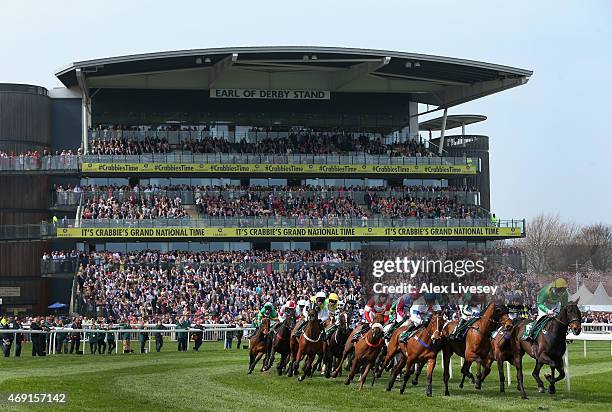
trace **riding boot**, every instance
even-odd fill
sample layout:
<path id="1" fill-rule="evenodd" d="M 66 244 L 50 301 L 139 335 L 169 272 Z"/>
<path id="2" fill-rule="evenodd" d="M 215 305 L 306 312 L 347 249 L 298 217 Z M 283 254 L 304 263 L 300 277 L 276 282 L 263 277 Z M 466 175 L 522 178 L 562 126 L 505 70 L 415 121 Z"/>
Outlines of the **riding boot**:
<path id="1" fill-rule="evenodd" d="M 384 337 L 384 339 L 388 340 L 392 337 L 394 332 L 398 327 L 400 323 L 398 322 L 393 322 L 392 324 L 386 333 Z"/>
<path id="2" fill-rule="evenodd" d="M 352 339 L 353 344 L 354 343 L 358 341 L 361 337 L 362 336 L 370 330 L 370 325 L 368 324 L 363 324 L 360 330 L 356 333 L 354 335 Z"/>
<path id="3" fill-rule="evenodd" d="M 305 321 L 307 320 L 301 320 L 301 322 L 296 331 L 294 335 L 296 337 L 300 337 L 303 332 L 305 326 L 307 322 Z"/>
<path id="4" fill-rule="evenodd" d="M 463 318 L 460 318 L 459 322 L 449 337 L 453 340 L 459 339 L 459 335 L 462 329 L 462 328 L 467 321 Z"/>

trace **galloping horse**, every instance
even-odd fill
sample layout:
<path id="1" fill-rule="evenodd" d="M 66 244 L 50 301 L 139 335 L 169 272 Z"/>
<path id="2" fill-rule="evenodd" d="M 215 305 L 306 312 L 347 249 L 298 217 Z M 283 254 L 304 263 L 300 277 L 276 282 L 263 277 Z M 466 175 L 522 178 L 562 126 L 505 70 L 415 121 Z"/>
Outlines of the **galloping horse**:
<path id="1" fill-rule="evenodd" d="M 473 380 L 474 378 L 469 370 L 472 363 L 477 361 L 478 365 L 478 372 L 475 384 L 475 389 L 481 389 L 482 382 L 490 372 L 490 368 L 493 360 L 491 356 L 491 334 L 501 323 L 506 330 L 512 329 L 512 321 L 508 315 L 508 308 L 497 303 L 491 303 L 486 308 L 481 318 L 477 320 L 469 327 L 463 340 L 457 341 L 446 340 L 443 348 L 444 364 L 444 373 L 445 395 L 449 397 L 448 382 L 450 375 L 449 369 L 450 359 L 453 353 L 464 358 L 465 361 L 461 371 L 463 375 L 459 388 L 463 388 L 464 381 L 466 376 Z M 450 335 L 459 321 L 448 322 L 444 329 L 445 334 Z M 485 371 L 480 371 L 482 367 Z"/>
<path id="2" fill-rule="evenodd" d="M 341 374 L 341 369 L 344 359 L 348 359 L 346 371 L 350 371 L 354 354 L 354 343 L 353 341 L 355 334 L 360 333 L 365 326 L 370 326 L 363 323 L 361 323 L 354 328 L 349 335 L 347 339 L 344 347 L 342 359 L 339 366 L 336 370 L 338 370 L 338 374 L 332 373 L 332 377 L 336 378 L 335 377 Z M 377 323 L 384 324 L 384 313 L 379 312 L 374 315 L 373 324 Z M 363 335 L 358 338 L 363 340 Z"/>
<path id="3" fill-rule="evenodd" d="M 290 349 L 290 339 L 293 328 L 295 324 L 295 311 L 289 311 L 289 312 L 284 320 L 280 325 L 277 332 L 274 337 L 271 352 L 266 369 L 266 370 L 270 369 L 273 365 L 276 351 L 282 355 L 277 368 L 279 376 L 282 374 L 287 362 L 288 358 L 291 354 Z"/>
<path id="4" fill-rule="evenodd" d="M 497 364 L 500 382 L 500 391 L 501 393 L 505 392 L 505 378 L 503 366 L 503 362 L 507 361 L 511 364 L 514 364 L 514 354 L 512 346 L 512 338 L 513 332 L 520 324 L 517 319 L 511 330 L 504 329 L 493 338 L 492 343 L 492 350 L 491 355 Z"/>
<path id="5" fill-rule="evenodd" d="M 337 328 L 327 339 L 324 343 L 324 354 L 325 374 L 326 378 L 329 378 L 333 369 L 337 368 L 340 363 L 345 345 L 351 331 L 348 325 L 348 317 L 347 313 L 343 312 L 339 314 L 339 324 Z"/>
<path id="6" fill-rule="evenodd" d="M 270 331 L 270 319 L 265 317 L 262 321 L 256 334 L 249 339 L 249 352 L 250 360 L 248 374 L 251 374 L 262 356 L 266 355 L 261 371 L 263 372 L 267 363 L 271 346 Z"/>
<path id="7" fill-rule="evenodd" d="M 402 386 L 399 393 L 403 394 L 415 364 L 423 364 L 427 363 L 428 367 L 427 371 L 428 383 L 426 390 L 427 396 L 432 396 L 432 377 L 436 362 L 437 355 L 441 348 L 440 342 L 444 337 L 444 318 L 442 314 L 435 312 L 426 325 L 418 329 L 413 337 L 404 343 L 397 340 L 397 344 L 405 359 L 406 360 L 397 365 L 393 369 L 386 388 L 387 392 L 391 390 L 403 363 L 405 362 L 405 368 Z M 387 358 L 385 364 L 394 356 L 388 357 L 396 348 L 388 350 Z"/>
<path id="8" fill-rule="evenodd" d="M 348 340 L 347 344 L 352 343 L 348 351 L 346 345 L 339 363 L 333 374 L 334 378 L 340 374 L 344 360 L 351 350 L 354 350 L 354 353 L 351 370 L 345 381 L 345 385 L 349 385 L 357 372 L 363 365 L 365 368 L 361 373 L 359 389 L 362 389 L 370 369 L 373 368 L 374 364 L 380 353 L 384 344 L 384 333 L 382 324 L 376 322 L 372 324 L 371 329 L 364 334 L 357 342 L 353 343 Z"/>
<path id="9" fill-rule="evenodd" d="M 323 331 L 322 327 L 318 318 L 318 311 L 316 307 L 311 306 L 308 311 L 308 320 L 304 330 L 298 341 L 297 354 L 292 365 L 294 375 L 298 373 L 299 365 L 302 358 L 306 358 L 303 369 L 303 373 L 298 380 L 303 381 L 307 375 L 312 375 L 313 369 L 313 363 L 316 355 L 323 356 L 323 341 L 321 335 Z"/>
<path id="10" fill-rule="evenodd" d="M 524 388 L 522 366 L 522 356 L 527 353 L 536 360 L 536 364 L 532 374 L 538 385 L 539 393 L 544 393 L 544 384 L 539 375 L 541 369 L 544 364 L 548 364 L 551 369 L 551 374 L 545 376 L 550 385 L 548 391 L 551 395 L 556 392 L 555 383 L 565 377 L 564 365 L 562 358 L 566 350 L 566 337 L 569 327 L 576 336 L 581 333 L 581 313 L 579 309 L 578 300 L 569 302 L 544 328 L 533 343 L 522 339 L 528 321 L 520 322 L 512 333 L 512 343 L 514 355 L 514 365 L 517 370 L 518 385 L 523 399 L 527 398 Z M 555 378 L 554 374 L 555 368 L 560 374 Z"/>

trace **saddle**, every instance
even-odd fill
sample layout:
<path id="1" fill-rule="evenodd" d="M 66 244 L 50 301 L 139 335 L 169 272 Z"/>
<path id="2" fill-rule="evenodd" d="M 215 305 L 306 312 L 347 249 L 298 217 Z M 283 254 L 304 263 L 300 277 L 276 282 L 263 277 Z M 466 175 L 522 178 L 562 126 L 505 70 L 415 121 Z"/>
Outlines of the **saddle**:
<path id="1" fill-rule="evenodd" d="M 450 334 L 452 339 L 460 340 L 464 338 L 466 334 L 468 329 L 478 320 L 481 318 L 479 317 L 473 317 L 462 324 L 462 325 L 458 324 L 454 331 Z"/>
<path id="2" fill-rule="evenodd" d="M 555 318 L 548 315 L 543 317 L 536 321 L 529 322 L 526 326 L 523 334 L 521 338 L 523 340 L 527 340 L 531 338 L 531 340 L 535 341 L 540 333 L 544 330 L 547 324 Z"/>
<path id="3" fill-rule="evenodd" d="M 409 327 L 406 331 L 402 332 L 399 337 L 399 342 L 401 343 L 405 343 L 415 335 L 418 331 L 424 327 L 424 324 L 417 327 L 413 325 Z"/>

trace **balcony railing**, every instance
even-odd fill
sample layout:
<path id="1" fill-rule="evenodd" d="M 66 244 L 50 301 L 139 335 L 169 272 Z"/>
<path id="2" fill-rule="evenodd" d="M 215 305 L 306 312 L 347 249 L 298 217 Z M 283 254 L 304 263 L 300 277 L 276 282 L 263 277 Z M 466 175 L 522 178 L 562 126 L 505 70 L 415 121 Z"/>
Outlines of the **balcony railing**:
<path id="1" fill-rule="evenodd" d="M 132 220 L 124 219 L 98 219 L 92 220 L 82 219 L 78 225 L 75 219 L 63 219 L 54 224 L 49 222 L 44 222 L 37 224 L 0 226 L 0 240 L 32 240 L 55 237 L 58 229 L 65 228 L 171 228 L 179 227 L 198 228 L 250 227 L 255 228 L 298 228 L 315 227 L 319 228 L 332 227 L 367 227 L 371 228 L 382 227 L 411 228 L 428 227 L 447 228 L 460 227 L 494 227 L 519 229 L 521 234 L 525 235 L 525 220 L 501 220 L 494 222 L 489 219 L 461 219 L 395 218 L 371 217 L 365 220 L 361 218 L 338 218 L 314 219 L 267 217 L 212 217 L 208 218 L 193 219 L 189 218 L 175 219 Z"/>
<path id="2" fill-rule="evenodd" d="M 37 157 L 27 156 L 0 158 L 0 171 L 53 171 L 78 172 L 82 163 L 176 163 L 199 164 L 297 164 L 301 165 L 308 164 L 342 165 L 346 164 L 357 165 L 413 165 L 446 166 L 473 165 L 478 172 L 480 168 L 479 159 L 463 157 L 397 157 L 382 155 L 372 155 L 360 153 L 351 153 L 339 155 L 316 155 L 300 154 L 284 155 L 262 154 L 230 154 L 226 153 L 208 154 L 194 154 L 183 152 L 162 154 L 124 155 L 64 155 Z"/>
<path id="3" fill-rule="evenodd" d="M 110 270 L 118 270 L 122 268 L 142 267 L 147 268 L 165 269 L 174 267 L 183 268 L 200 268 L 231 267 L 236 269 L 240 269 L 286 271 L 312 267 L 339 268 L 354 268 L 358 267 L 360 262 L 355 261 L 337 262 L 311 262 L 307 261 L 291 262 L 281 262 L 277 261 L 267 262 L 191 262 L 187 261 L 173 262 L 168 261 L 150 262 L 120 262 L 112 261 L 110 262 L 105 262 L 104 266 Z M 91 260 L 85 259 L 81 260 L 75 257 L 70 257 L 62 259 L 41 259 L 41 274 L 61 274 L 70 273 L 75 274 L 82 263 L 103 264 L 100 260 Z"/>
<path id="4" fill-rule="evenodd" d="M 166 190 L 156 189 L 148 191 L 143 190 L 137 191 L 128 191 L 112 190 L 112 196 L 120 202 L 132 198 L 139 199 L 151 195 L 158 197 L 164 196 L 172 199 L 179 198 L 184 205 L 192 205 L 196 203 L 196 199 L 203 197 L 221 197 L 227 200 L 237 199 L 243 196 L 251 194 L 263 197 L 271 196 L 281 199 L 306 199 L 321 198 L 325 199 L 342 198 L 351 198 L 358 204 L 366 204 L 366 197 L 369 192 L 379 198 L 388 198 L 392 197 L 403 198 L 408 196 L 421 199 L 429 199 L 439 197 L 447 197 L 468 205 L 475 205 L 479 203 L 479 192 L 469 191 L 405 191 L 393 189 L 381 190 L 349 190 L 339 191 L 335 190 L 315 191 L 286 191 L 261 188 L 252 190 L 231 189 L 223 190 Z M 52 196 L 55 206 L 78 206 L 82 195 L 84 201 L 94 198 L 107 198 L 111 196 L 111 191 L 90 191 L 76 192 L 68 191 L 66 192 L 53 192 Z"/>
<path id="5" fill-rule="evenodd" d="M 523 220 L 505 220 L 494 223 L 488 218 L 466 219 L 416 218 L 390 218 L 374 216 L 366 219 L 358 217 L 306 218 L 274 217 L 203 217 L 195 219 L 189 218 L 166 218 L 137 220 L 127 219 L 82 219 L 80 226 L 76 225 L 76 220 L 68 219 L 59 222 L 58 227 L 103 228 L 153 228 L 174 227 L 211 228 L 226 227 L 355 227 L 480 227 L 504 227 L 523 228 Z"/>

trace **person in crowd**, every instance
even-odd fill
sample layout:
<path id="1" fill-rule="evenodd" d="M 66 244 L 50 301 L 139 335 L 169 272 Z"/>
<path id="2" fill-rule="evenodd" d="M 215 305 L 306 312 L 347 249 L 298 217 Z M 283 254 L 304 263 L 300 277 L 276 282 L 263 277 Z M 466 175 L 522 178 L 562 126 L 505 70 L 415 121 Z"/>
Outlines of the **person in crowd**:
<path id="1" fill-rule="evenodd" d="M 155 342 L 155 346 L 156 352 L 160 352 L 162 348 L 164 343 L 164 339 L 163 332 L 159 332 L 166 329 L 166 328 L 163 324 L 161 318 L 158 318 L 155 328 L 157 330 L 154 334 Z"/>

